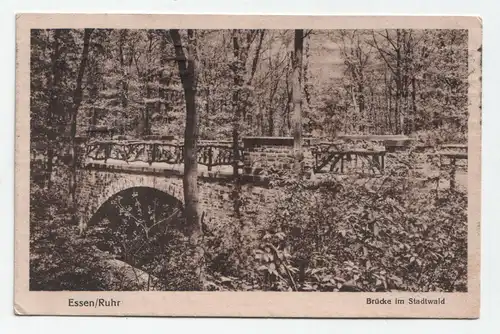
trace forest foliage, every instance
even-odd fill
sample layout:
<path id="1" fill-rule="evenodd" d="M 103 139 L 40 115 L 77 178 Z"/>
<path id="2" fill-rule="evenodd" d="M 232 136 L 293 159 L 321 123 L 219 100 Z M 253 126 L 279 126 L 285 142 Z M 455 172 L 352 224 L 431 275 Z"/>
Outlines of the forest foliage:
<path id="1" fill-rule="evenodd" d="M 304 64 L 301 79 L 304 92 L 303 114 L 305 134 L 330 138 L 339 133 L 406 134 L 435 130 L 442 127 L 450 129 L 449 133 L 463 133 L 467 123 L 468 36 L 466 30 L 359 30 L 307 31 L 304 40 Z M 292 89 L 291 85 L 293 30 L 196 30 L 197 74 L 197 108 L 200 112 L 200 139 L 226 139 L 231 137 L 231 125 L 236 106 L 241 110 L 241 135 L 289 135 L 291 127 Z M 183 92 L 173 42 L 167 30 L 118 30 L 94 29 L 91 35 L 87 67 L 84 77 L 83 99 L 78 118 L 79 131 L 83 134 L 89 126 L 98 125 L 116 128 L 117 133 L 133 136 L 155 133 L 183 136 L 185 112 Z M 68 133 L 69 113 L 83 45 L 84 30 L 32 30 L 32 66 L 31 89 L 32 127 L 53 145 L 57 144 L 53 134 Z"/>

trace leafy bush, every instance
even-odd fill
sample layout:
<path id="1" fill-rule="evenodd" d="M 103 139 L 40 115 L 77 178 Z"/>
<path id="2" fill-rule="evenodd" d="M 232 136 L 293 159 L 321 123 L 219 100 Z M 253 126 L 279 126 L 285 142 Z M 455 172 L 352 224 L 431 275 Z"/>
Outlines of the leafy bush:
<path id="1" fill-rule="evenodd" d="M 266 230 L 262 232 L 261 239 L 262 244 L 255 254 L 265 285 L 261 288 L 273 290 L 332 291 L 381 291 L 394 290 L 417 291 L 466 291 L 467 267 L 467 199 L 465 194 L 454 190 L 436 190 L 422 185 L 408 177 L 390 175 L 376 180 L 367 180 L 352 178 L 326 180 L 315 187 L 309 187 L 301 180 L 290 180 L 285 191 Z"/>
<path id="2" fill-rule="evenodd" d="M 445 144 L 456 143 L 467 143 L 467 131 L 461 131 L 452 127 L 442 127 L 437 130 L 433 130 L 421 131 L 414 134 L 414 137 L 420 142 L 425 145 L 434 146 Z"/>
<path id="3" fill-rule="evenodd" d="M 78 233 L 77 229 L 65 228 L 54 228 L 54 224 L 47 224 L 46 233 L 39 233 L 34 239 L 31 244 L 30 271 L 30 290 L 56 291 L 63 290 L 77 290 L 86 291 L 109 290 L 106 273 L 109 269 L 103 263 L 99 257 L 88 250 L 92 250 L 90 239 L 75 239 L 74 235 Z"/>
<path id="4" fill-rule="evenodd" d="M 30 190 L 30 290 L 49 291 L 108 291 L 133 288 L 123 278 L 123 273 L 114 271 L 106 260 L 110 258 L 96 248 L 99 239 L 91 236 L 81 237 L 67 205 L 67 177 L 64 179 L 64 171 L 56 170 L 53 186 L 50 190 L 42 186 L 37 182 L 32 180 Z"/>
<path id="5" fill-rule="evenodd" d="M 106 277 L 107 268 L 97 256 L 91 252 L 93 240 L 89 239 L 78 238 L 78 230 L 72 223 L 64 201 L 62 197 L 63 191 L 48 191 L 32 183 L 31 191 L 30 230 L 30 290 L 43 290 L 47 291 L 66 290 L 84 290 L 88 291 L 99 290 L 107 290 Z"/>
<path id="6" fill-rule="evenodd" d="M 255 265 L 254 250 L 259 246 L 258 233 L 259 228 L 257 224 L 262 222 L 257 218 L 266 215 L 268 209 L 273 207 L 265 208 L 257 200 L 247 193 L 242 191 L 239 186 L 235 184 L 230 199 L 233 205 L 234 214 L 223 218 L 213 219 L 205 225 L 204 236 L 207 289 L 219 291 L 243 291 L 260 289 L 259 274 L 254 269 Z"/>

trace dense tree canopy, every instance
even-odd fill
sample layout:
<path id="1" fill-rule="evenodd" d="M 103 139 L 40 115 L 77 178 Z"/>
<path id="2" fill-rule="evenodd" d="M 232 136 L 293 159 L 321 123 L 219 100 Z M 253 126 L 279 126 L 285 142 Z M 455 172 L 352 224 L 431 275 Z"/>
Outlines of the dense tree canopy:
<path id="1" fill-rule="evenodd" d="M 307 31 L 304 38 L 303 87 L 305 100 L 303 104 L 305 133 L 328 137 L 341 133 L 411 134 L 415 132 L 430 131 L 440 127 L 463 130 L 467 119 L 467 39 L 466 30 L 357 30 Z M 287 135 L 291 133 L 290 115 L 293 108 L 291 80 L 292 70 L 293 31 L 277 30 L 209 30 L 197 32 L 197 45 L 199 58 L 197 100 L 200 111 L 200 138 L 230 138 L 235 113 L 240 114 L 239 125 L 241 134 Z M 79 133 L 92 125 L 103 125 L 116 128 L 119 133 L 135 136 L 153 133 L 183 135 L 185 109 L 182 88 L 175 58 L 175 48 L 167 30 L 115 30 L 95 29 L 91 34 L 87 69 L 84 74 L 83 97 L 78 117 Z M 69 115 L 83 46 L 84 30 L 32 30 L 32 125 L 38 135 L 56 145 L 54 134 L 68 133 Z"/>

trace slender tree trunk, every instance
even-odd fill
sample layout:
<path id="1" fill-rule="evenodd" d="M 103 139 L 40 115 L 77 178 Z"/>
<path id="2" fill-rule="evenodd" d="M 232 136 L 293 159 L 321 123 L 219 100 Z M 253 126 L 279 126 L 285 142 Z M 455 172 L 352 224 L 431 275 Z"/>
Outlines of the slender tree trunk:
<path id="1" fill-rule="evenodd" d="M 372 129 L 376 128 L 375 132 L 379 131 L 376 120 L 376 114 L 374 110 L 375 106 L 375 100 L 373 91 L 373 87 L 369 87 L 370 91 L 370 98 L 369 117 L 369 126 L 368 131 L 369 133 L 372 132 Z"/>
<path id="2" fill-rule="evenodd" d="M 352 99 L 353 105 L 355 112 L 355 121 L 353 125 L 354 128 L 354 125 L 357 129 L 358 130 L 360 129 L 360 125 L 361 115 L 359 107 L 356 96 L 356 93 L 354 87 L 351 85 L 349 89 L 350 94 Z"/>
<path id="3" fill-rule="evenodd" d="M 398 112 L 399 118 L 399 130 L 400 134 L 405 134 L 405 128 L 404 130 L 405 124 L 404 111 L 402 107 L 402 82 L 401 59 L 401 31 L 398 29 L 396 32 L 397 36 L 396 45 L 397 46 L 396 51 L 396 108 Z"/>
<path id="4" fill-rule="evenodd" d="M 398 122 L 397 118 L 398 114 L 397 109 L 394 102 L 393 94 L 394 90 L 392 86 L 394 80 L 392 74 L 389 78 L 389 109 L 389 130 L 392 135 L 398 131 Z M 392 117 L 394 114 L 394 118 Z"/>
<path id="5" fill-rule="evenodd" d="M 365 129 L 367 121 L 367 114 L 365 108 L 365 103 L 364 88 L 362 82 L 363 79 L 361 75 L 359 79 L 360 81 L 357 85 L 358 97 L 359 105 L 359 109 L 361 128 L 361 132 L 365 134 Z"/>
<path id="6" fill-rule="evenodd" d="M 76 139 L 77 121 L 78 111 L 82 101 L 83 91 L 82 87 L 83 79 L 88 59 L 90 39 L 93 29 L 84 29 L 84 42 L 81 59 L 79 67 L 73 99 L 73 104 L 71 112 L 70 134 L 71 140 L 71 166 L 70 189 L 70 196 L 71 206 L 75 211 L 77 206 L 76 199 L 76 172 L 78 155 Z"/>
<path id="7" fill-rule="evenodd" d="M 151 98 L 151 89 L 149 86 L 149 72 L 148 74 L 148 78 L 146 84 L 146 94 L 147 102 L 145 103 L 143 119 L 143 124 L 142 135 L 145 136 L 150 135 L 151 133 L 150 114 L 151 116 L 151 103 L 149 102 Z"/>
<path id="8" fill-rule="evenodd" d="M 273 107 L 273 101 L 278 87 L 279 81 L 277 80 L 275 84 L 272 88 L 269 96 L 269 100 L 268 121 L 268 136 L 274 136 L 275 127 L 274 124 L 274 115 L 275 113 Z"/>
<path id="9" fill-rule="evenodd" d="M 48 82 L 50 98 L 47 119 L 48 126 L 47 143 L 47 186 L 49 190 L 52 185 L 52 174 L 53 168 L 54 150 L 53 146 L 55 142 L 57 132 L 54 126 L 53 116 L 58 113 L 59 105 L 59 98 L 57 90 L 61 76 L 61 70 L 58 64 L 61 53 L 59 45 L 60 31 L 61 30 L 57 29 L 54 32 L 54 51 L 51 56 L 51 73 L 48 77 Z"/>
<path id="10" fill-rule="evenodd" d="M 242 78 L 241 71 L 243 70 L 241 62 L 240 48 L 238 39 L 238 35 L 233 36 L 233 51 L 234 61 L 232 65 L 233 67 L 233 85 L 232 100 L 233 122 L 232 131 L 233 153 L 233 175 L 237 180 L 238 174 L 239 149 L 238 149 L 241 115 L 241 111 L 239 98 L 241 89 L 242 82 Z M 237 30 L 235 34 L 240 34 Z"/>
<path id="11" fill-rule="evenodd" d="M 165 74 L 165 67 L 167 63 L 165 53 L 166 55 L 166 48 L 167 42 L 165 34 L 161 34 L 161 41 L 160 50 L 161 48 L 160 66 L 161 68 L 158 75 L 158 85 L 159 83 L 158 92 L 158 98 L 159 96 L 158 102 L 156 106 L 156 111 L 158 115 L 162 115 L 164 119 L 168 119 L 166 104 L 165 99 L 166 101 L 166 88 L 168 84 L 168 80 Z M 162 105 L 163 107 L 163 115 L 162 112 Z"/>
<path id="12" fill-rule="evenodd" d="M 301 84 L 303 56 L 303 30 L 299 29 L 295 30 L 294 49 L 293 57 L 292 94 L 292 100 L 294 105 L 292 119 L 292 127 L 294 143 L 294 156 L 295 160 L 294 165 L 294 170 L 297 175 L 301 175 L 303 170 L 303 160 L 302 115 L 302 89 Z"/>
<path id="13" fill-rule="evenodd" d="M 290 84 L 289 74 L 287 72 L 286 77 L 286 85 L 287 101 L 285 106 L 284 115 L 284 119 L 286 120 L 285 125 L 286 127 L 284 132 L 287 133 L 284 135 L 289 135 L 291 132 L 292 123 L 291 122 L 291 117 L 292 101 L 293 89 L 291 89 Z M 293 53 L 291 53 L 292 61 L 293 59 Z"/>
<path id="14" fill-rule="evenodd" d="M 272 137 L 273 135 L 274 137 L 274 111 L 272 106 L 269 107 L 268 118 L 268 136 Z"/>
<path id="15" fill-rule="evenodd" d="M 263 136 L 265 135 L 264 118 L 264 112 L 262 106 L 259 106 L 257 118 L 257 127 L 260 131 L 260 135 Z"/>
<path id="16" fill-rule="evenodd" d="M 297 179 L 301 178 L 303 174 L 303 149 L 302 126 L 302 77 L 303 55 L 303 46 L 304 32 L 300 29 L 296 29 L 294 35 L 294 50 L 292 60 L 292 99 L 293 103 L 292 126 L 294 149 L 294 169 Z M 304 279 L 308 264 L 308 259 L 302 258 L 299 261 L 299 281 L 301 285 L 304 283 Z"/>
<path id="17" fill-rule="evenodd" d="M 91 125 L 94 129 L 97 125 L 97 112 L 95 108 L 95 106 L 92 110 Z"/>
<path id="18" fill-rule="evenodd" d="M 266 29 L 261 29 L 259 33 L 259 41 L 255 51 L 253 60 L 252 61 L 252 65 L 250 75 L 247 81 L 247 85 L 251 87 L 257 69 L 260 57 L 263 41 L 265 34 Z M 255 116 L 252 112 L 247 119 L 246 118 L 246 109 L 245 112 L 245 120 L 247 123 L 250 129 L 253 129 L 254 120 Z M 255 95 L 254 91 L 252 94 Z"/>
<path id="19" fill-rule="evenodd" d="M 259 60 L 261 50 L 264 36 L 266 30 L 262 29 L 263 30 L 260 30 L 259 38 L 259 42 L 255 51 L 255 55 L 253 59 L 252 64 L 251 73 L 247 83 L 250 86 L 252 82 L 257 69 L 257 67 Z"/>
<path id="20" fill-rule="evenodd" d="M 146 69 L 144 73 L 145 75 L 144 82 L 146 90 L 146 98 L 147 100 L 145 104 L 143 119 L 142 120 L 143 124 L 142 129 L 142 135 L 146 136 L 151 134 L 151 126 L 150 122 L 152 107 L 153 107 L 150 101 L 152 94 L 152 90 L 150 86 L 153 76 L 152 63 L 151 65 L 152 59 L 150 59 L 153 49 L 153 35 L 151 31 L 148 31 L 148 45 L 146 61 Z"/>
<path id="21" fill-rule="evenodd" d="M 414 75 L 411 80 L 412 90 L 411 96 L 412 100 L 412 104 L 413 114 L 415 118 L 414 124 L 415 124 L 413 131 L 418 131 L 421 129 L 422 119 L 421 115 L 418 115 L 419 110 L 417 109 L 416 98 L 416 79 Z"/>
<path id="22" fill-rule="evenodd" d="M 183 182 L 185 206 L 185 213 L 187 228 L 190 238 L 191 244 L 195 250 L 193 260 L 196 266 L 196 272 L 199 281 L 197 283 L 199 291 L 203 289 L 204 273 L 202 239 L 201 216 L 199 212 L 199 202 L 197 182 L 198 173 L 197 168 L 198 115 L 195 102 L 196 92 L 196 68 L 195 39 L 193 30 L 188 29 L 187 33 L 188 35 L 187 54 L 184 52 L 181 37 L 178 30 L 169 30 L 174 44 L 178 67 L 185 95 L 186 111 L 186 124 L 184 138 L 184 173 Z"/>
<path id="23" fill-rule="evenodd" d="M 120 78 L 121 88 L 121 93 L 120 91 L 122 108 L 124 109 L 127 107 L 128 103 L 128 72 L 126 76 L 125 73 L 125 61 L 124 57 L 123 48 L 127 34 L 127 30 L 122 30 L 120 31 L 119 44 L 119 54 L 120 66 L 122 77 Z"/>
<path id="24" fill-rule="evenodd" d="M 305 49 L 304 53 L 305 59 L 303 66 L 303 82 L 302 86 L 304 93 L 305 100 L 307 104 L 308 107 L 310 107 L 311 101 L 311 95 L 309 89 L 308 82 L 309 84 L 309 78 L 308 76 L 310 52 L 309 53 L 310 47 L 310 42 L 308 41 L 305 45 Z"/>

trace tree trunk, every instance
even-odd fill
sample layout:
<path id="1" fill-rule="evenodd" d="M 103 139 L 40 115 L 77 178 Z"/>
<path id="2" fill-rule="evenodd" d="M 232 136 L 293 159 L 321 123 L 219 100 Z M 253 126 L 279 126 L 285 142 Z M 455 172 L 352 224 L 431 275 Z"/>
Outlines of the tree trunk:
<path id="1" fill-rule="evenodd" d="M 266 30 L 262 29 L 260 31 L 259 37 L 259 41 L 255 51 L 253 60 L 252 61 L 252 65 L 250 75 L 247 81 L 247 85 L 250 86 L 252 85 L 255 74 L 256 73 L 260 57 L 263 41 L 265 34 Z M 246 114 L 246 109 L 245 111 L 245 120 L 247 123 L 250 129 L 253 129 L 255 115 L 252 113 L 250 114 L 249 119 L 247 119 Z M 255 96 L 255 91 L 251 93 Z"/>
<path id="2" fill-rule="evenodd" d="M 70 133 L 71 141 L 71 165 L 70 190 L 70 196 L 71 206 L 75 211 L 77 206 L 76 199 L 76 171 L 78 155 L 76 139 L 77 121 L 78 110 L 81 104 L 83 93 L 82 84 L 89 53 L 89 47 L 90 39 L 93 29 L 85 29 L 84 34 L 83 49 L 76 82 L 76 86 L 73 98 L 73 105 L 71 111 Z"/>
<path id="3" fill-rule="evenodd" d="M 232 95 L 232 100 L 233 122 L 232 131 L 233 153 L 233 175 L 236 180 L 238 177 L 238 170 L 239 152 L 238 147 L 240 127 L 241 111 L 239 104 L 239 99 L 242 82 L 242 77 L 241 72 L 243 69 L 241 64 L 240 45 L 239 47 L 238 35 L 233 36 L 233 51 L 234 61 L 232 65 L 233 71 L 233 83 L 234 85 Z"/>
<path id="4" fill-rule="evenodd" d="M 401 31 L 398 29 L 396 32 L 397 36 L 396 45 L 397 46 L 396 51 L 396 108 L 398 113 L 399 119 L 399 130 L 400 134 L 404 135 L 405 131 L 405 126 L 404 111 L 402 107 L 402 96 L 403 98 L 402 89 L 403 84 L 402 82 L 401 59 Z"/>
<path id="5" fill-rule="evenodd" d="M 273 135 L 274 137 L 274 115 L 273 102 L 279 83 L 278 79 L 270 91 L 269 100 L 268 121 L 268 136 L 272 137 Z"/>
<path id="6" fill-rule="evenodd" d="M 294 35 L 294 48 L 292 66 L 292 99 L 293 103 L 292 126 L 294 149 L 294 171 L 298 180 L 303 174 L 303 163 L 302 112 L 302 76 L 303 54 L 303 44 L 304 34 L 302 29 L 296 29 Z M 306 270 L 308 265 L 308 261 L 301 258 L 299 268 L 299 278 L 301 285 L 303 284 Z"/>
<path id="7" fill-rule="evenodd" d="M 302 81 L 301 79 L 303 56 L 303 30 L 298 29 L 295 30 L 294 49 L 292 67 L 293 65 L 292 86 L 292 100 L 294 105 L 292 119 L 292 125 L 294 148 L 294 170 L 297 175 L 301 175 L 303 170 L 302 125 L 302 89 L 301 85 Z"/>
<path id="8" fill-rule="evenodd" d="M 283 116 L 285 121 L 284 122 L 284 128 L 285 126 L 284 132 L 283 130 L 285 136 L 290 134 L 292 130 L 291 131 L 292 125 L 291 118 L 292 106 L 293 90 L 291 87 L 290 76 L 287 70 L 286 79 L 286 90 L 287 100 L 285 106 L 284 114 Z M 293 53 L 291 53 L 292 62 L 293 60 Z"/>
<path id="9" fill-rule="evenodd" d="M 305 59 L 303 66 L 303 82 L 302 86 L 304 94 L 304 97 L 308 107 L 310 108 L 311 102 L 311 95 L 308 84 L 309 81 L 308 74 L 310 60 L 310 41 L 308 41 L 305 45 L 305 49 L 304 53 Z"/>
<path id="10" fill-rule="evenodd" d="M 153 34 L 148 30 L 148 46 L 146 60 L 146 70 L 142 73 L 145 74 L 144 82 L 146 90 L 146 101 L 144 109 L 144 113 L 142 119 L 142 131 L 141 135 L 146 136 L 151 134 L 151 125 L 150 121 L 152 109 L 153 106 L 150 101 L 152 94 L 152 90 L 150 86 L 153 76 L 152 74 L 154 73 L 151 65 L 152 59 L 150 59 L 151 55 L 153 51 Z"/>
<path id="11" fill-rule="evenodd" d="M 151 89 L 149 85 L 149 79 L 150 75 L 148 70 L 148 78 L 146 82 L 146 97 L 147 101 L 145 104 L 144 109 L 143 120 L 142 118 L 143 123 L 142 136 L 146 136 L 151 134 L 151 126 L 150 122 L 151 108 L 152 107 L 150 102 L 149 102 L 151 98 Z"/>
<path id="12" fill-rule="evenodd" d="M 262 29 L 263 30 L 260 30 L 259 40 L 252 63 L 251 73 L 249 78 L 247 82 L 248 85 L 251 85 L 252 82 L 257 69 L 257 67 L 259 60 L 261 50 L 264 36 L 266 30 Z"/>
<path id="13" fill-rule="evenodd" d="M 195 100 L 196 94 L 196 69 L 195 40 L 193 30 L 188 29 L 188 35 L 187 54 L 184 53 L 181 37 L 178 30 L 170 30 L 170 35 L 174 43 L 176 56 L 179 59 L 177 63 L 185 95 L 186 111 L 186 122 L 184 138 L 184 174 L 183 181 L 185 208 L 186 225 L 194 251 L 193 260 L 196 267 L 196 274 L 198 278 L 197 287 L 199 290 L 203 290 L 204 274 L 202 239 L 202 231 L 199 210 L 199 202 L 197 182 L 197 152 L 198 130 L 198 117 Z"/>
<path id="14" fill-rule="evenodd" d="M 166 103 L 166 88 L 169 84 L 168 79 L 165 74 L 165 67 L 167 63 L 166 54 L 165 56 L 167 42 L 166 35 L 162 33 L 161 40 L 161 44 L 160 48 L 162 53 L 160 59 L 160 66 L 161 68 L 158 74 L 158 85 L 159 83 L 158 91 L 158 95 L 159 99 L 156 107 L 156 111 L 158 115 L 162 115 L 164 119 L 168 119 Z M 162 112 L 162 105 L 163 107 L 163 115 Z"/>
<path id="15" fill-rule="evenodd" d="M 360 125 L 360 129 L 362 133 L 365 133 L 366 129 L 367 119 L 365 104 L 364 88 L 363 83 L 363 79 L 362 75 L 360 75 L 358 84 L 357 85 L 358 97 L 359 105 Z"/>
<path id="16" fill-rule="evenodd" d="M 411 93 L 412 100 L 412 104 L 413 114 L 415 118 L 414 124 L 415 124 L 413 131 L 419 131 L 421 130 L 422 120 L 422 116 L 424 115 L 418 115 L 419 110 L 417 109 L 416 98 L 416 79 L 414 75 L 411 80 L 412 88 L 412 95 Z"/>
<path id="17" fill-rule="evenodd" d="M 385 100 L 384 101 L 383 100 L 386 111 L 387 112 L 383 113 L 382 122 L 384 125 L 384 131 L 386 132 L 391 131 L 391 119 L 390 115 L 391 113 L 390 92 L 388 84 L 387 75 L 387 69 L 385 69 L 384 72 L 384 96 Z M 382 109 L 382 104 L 381 107 Z"/>
<path id="18" fill-rule="evenodd" d="M 123 109 L 127 108 L 128 102 L 128 71 L 126 76 L 125 73 L 125 61 L 124 57 L 123 48 L 127 35 L 127 30 L 121 30 L 120 32 L 119 43 L 119 53 L 120 67 L 122 76 L 120 79 L 121 87 L 120 97 L 121 95 L 121 104 Z"/>
<path id="19" fill-rule="evenodd" d="M 61 53 L 59 45 L 60 30 L 56 29 L 54 32 L 54 51 L 51 56 L 51 73 L 48 77 L 49 94 L 50 94 L 49 106 L 46 120 L 48 124 L 47 145 L 47 171 L 46 169 L 47 177 L 47 186 L 49 190 L 52 185 L 52 174 L 53 168 L 54 150 L 53 146 L 56 138 L 57 133 L 54 124 L 53 115 L 58 112 L 59 104 L 59 97 L 56 91 L 61 77 L 60 68 L 58 63 Z"/>

